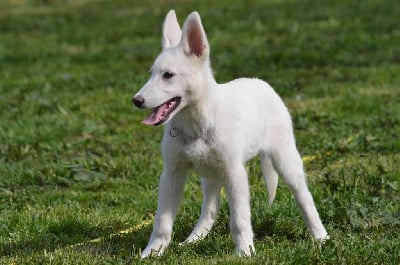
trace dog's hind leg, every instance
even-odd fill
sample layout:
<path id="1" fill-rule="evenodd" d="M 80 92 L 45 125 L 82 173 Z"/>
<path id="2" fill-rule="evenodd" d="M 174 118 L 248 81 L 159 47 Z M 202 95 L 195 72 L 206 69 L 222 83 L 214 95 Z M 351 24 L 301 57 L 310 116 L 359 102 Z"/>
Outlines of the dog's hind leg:
<path id="1" fill-rule="evenodd" d="M 305 174 L 303 168 L 303 163 L 299 154 L 294 144 L 278 149 L 280 150 L 275 150 L 272 155 L 273 163 L 276 168 L 294 195 L 296 201 L 301 210 L 304 220 L 312 234 L 316 239 L 321 240 L 327 239 L 329 238 L 325 229 L 321 221 L 312 196 L 308 189 Z"/>
<path id="2" fill-rule="evenodd" d="M 271 205 L 275 197 L 278 183 L 278 175 L 276 171 L 273 166 L 273 164 L 271 158 L 267 153 L 263 152 L 261 153 L 260 154 L 260 158 L 262 170 L 264 178 L 268 193 L 268 199 L 269 205 Z"/>
<path id="3" fill-rule="evenodd" d="M 220 207 L 221 200 L 221 196 L 222 180 L 214 178 L 202 178 L 201 181 L 202 186 L 203 200 L 200 218 L 191 233 L 185 241 L 180 244 L 192 243 L 205 238 L 211 229 L 217 217 Z"/>

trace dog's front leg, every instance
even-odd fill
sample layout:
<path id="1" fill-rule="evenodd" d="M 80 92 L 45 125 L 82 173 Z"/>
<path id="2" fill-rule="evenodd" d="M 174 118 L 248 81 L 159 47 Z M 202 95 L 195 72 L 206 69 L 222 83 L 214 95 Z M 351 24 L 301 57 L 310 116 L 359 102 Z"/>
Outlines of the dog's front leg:
<path id="1" fill-rule="evenodd" d="M 149 242 L 146 248 L 142 251 L 141 256 L 143 258 L 156 254 L 157 256 L 161 256 L 168 245 L 169 245 L 171 238 L 173 223 L 175 219 L 187 174 L 187 169 L 171 170 L 164 169 L 160 179 L 158 195 L 158 206 L 153 229 Z"/>
<path id="2" fill-rule="evenodd" d="M 244 166 L 241 164 L 238 166 L 229 166 L 225 186 L 227 192 L 230 210 L 230 224 L 232 236 L 236 246 L 236 253 L 240 256 L 250 256 L 254 253 L 253 234 L 251 223 L 250 200 L 250 195 L 247 174 Z"/>

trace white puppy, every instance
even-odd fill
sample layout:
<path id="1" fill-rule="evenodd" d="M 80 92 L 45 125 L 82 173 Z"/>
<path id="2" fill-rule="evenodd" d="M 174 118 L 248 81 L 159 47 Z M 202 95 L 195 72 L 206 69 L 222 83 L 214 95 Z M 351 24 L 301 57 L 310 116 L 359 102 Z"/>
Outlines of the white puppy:
<path id="1" fill-rule="evenodd" d="M 192 232 L 184 243 L 189 243 L 204 238 L 212 227 L 220 207 L 220 194 L 222 186 L 226 189 L 230 210 L 230 226 L 237 253 L 241 255 L 250 255 L 254 252 L 253 233 L 251 223 L 248 179 L 244 164 L 252 157 L 259 154 L 271 204 L 275 196 L 279 174 L 290 188 L 301 211 L 305 222 L 314 237 L 320 240 L 327 238 L 327 233 L 320 219 L 307 185 L 301 158 L 296 148 L 290 115 L 282 100 L 266 82 L 256 79 L 240 78 L 225 84 L 217 84 L 213 76 L 209 58 L 210 47 L 198 13 L 194 12 L 189 15 L 181 31 L 174 11 L 170 11 L 167 15 L 163 26 L 162 51 L 153 64 L 149 81 L 144 86 L 133 98 L 134 104 L 140 108 L 151 108 L 152 112 L 142 123 L 150 125 L 165 125 L 162 148 L 164 166 L 159 185 L 158 206 L 154 227 L 149 243 L 142 253 L 142 258 L 154 254 L 161 255 L 170 242 L 173 224 L 178 208 L 188 170 L 192 168 L 201 176 L 202 189 L 204 198 L 200 217 Z"/>

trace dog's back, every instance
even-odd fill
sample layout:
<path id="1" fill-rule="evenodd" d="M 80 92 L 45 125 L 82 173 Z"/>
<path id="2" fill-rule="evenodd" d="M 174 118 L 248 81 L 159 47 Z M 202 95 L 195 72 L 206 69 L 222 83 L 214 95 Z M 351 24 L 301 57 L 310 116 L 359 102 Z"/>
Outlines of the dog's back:
<path id="1" fill-rule="evenodd" d="M 218 85 L 218 92 L 215 92 L 218 101 L 212 103 L 220 105 L 216 114 L 219 124 L 223 124 L 223 129 L 229 129 L 225 132 L 225 136 L 232 135 L 236 136 L 232 140 L 232 144 L 243 142 L 243 163 L 261 151 L 266 151 L 272 148 L 279 148 L 275 145 L 283 141 L 292 144 L 293 142 L 293 134 L 290 116 L 287 109 L 281 99 L 269 84 L 261 80 L 254 78 L 240 78 L 224 84 Z M 236 139 L 240 137 L 242 140 Z"/>

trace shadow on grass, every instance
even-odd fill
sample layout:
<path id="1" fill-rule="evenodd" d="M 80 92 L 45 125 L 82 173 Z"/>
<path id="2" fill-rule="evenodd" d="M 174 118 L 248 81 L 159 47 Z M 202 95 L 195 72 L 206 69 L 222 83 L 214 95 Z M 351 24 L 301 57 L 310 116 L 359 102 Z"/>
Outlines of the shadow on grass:
<path id="1" fill-rule="evenodd" d="M 126 251 L 130 256 L 133 250 L 142 248 L 146 242 L 147 238 L 150 234 L 151 227 L 144 227 L 134 232 L 120 235 L 115 233 L 116 231 L 109 228 L 103 228 L 98 226 L 94 226 L 88 222 L 83 222 L 76 220 L 66 220 L 62 222 L 49 225 L 45 231 L 32 238 L 19 241 L 10 240 L 10 242 L 0 245 L 0 256 L 5 256 L 28 255 L 34 253 L 64 251 L 83 251 L 91 253 L 108 255 L 119 254 Z"/>
<path id="2" fill-rule="evenodd" d="M 69 219 L 62 222 L 50 224 L 45 231 L 29 239 L 18 241 L 11 241 L 0 246 L 0 256 L 7 256 L 28 255 L 33 253 L 52 252 L 84 252 L 90 254 L 104 256 L 117 256 L 128 261 L 140 257 L 140 252 L 146 245 L 151 233 L 152 227 L 152 221 L 146 224 L 125 233 L 118 232 L 114 229 L 95 226 L 88 222 L 84 222 L 73 219 Z M 216 224 L 210 233 L 207 238 L 197 243 L 181 247 L 178 243 L 184 240 L 190 233 L 192 228 L 192 224 L 187 224 L 181 219 L 175 230 L 174 238 L 171 244 L 171 251 L 178 253 L 184 251 L 199 256 L 203 256 L 208 253 L 213 253 L 231 250 L 234 248 L 229 229 L 229 225 L 225 217 L 224 220 L 217 220 Z M 254 229 L 256 242 L 267 238 L 283 237 L 291 241 L 297 241 L 299 237 L 288 232 L 284 233 L 278 229 L 275 229 L 275 225 L 273 221 L 268 221 L 255 224 Z"/>

